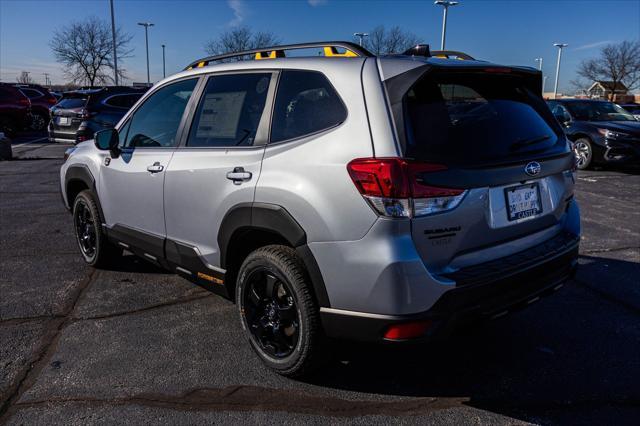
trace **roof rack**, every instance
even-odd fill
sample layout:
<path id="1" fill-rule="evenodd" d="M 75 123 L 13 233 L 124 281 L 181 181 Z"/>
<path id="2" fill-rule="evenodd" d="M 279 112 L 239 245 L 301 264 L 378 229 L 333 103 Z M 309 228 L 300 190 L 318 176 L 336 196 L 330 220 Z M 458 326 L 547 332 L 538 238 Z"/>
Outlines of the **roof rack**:
<path id="1" fill-rule="evenodd" d="M 373 57 L 374 55 L 364 48 L 352 42 L 338 41 L 326 41 L 324 42 L 319 42 L 295 44 L 268 47 L 243 51 L 205 57 L 193 62 L 186 67 L 185 70 L 207 66 L 209 63 L 226 59 L 255 55 L 256 60 L 280 58 L 285 57 L 285 51 L 313 48 L 322 48 L 326 57 Z M 344 49 L 343 53 L 339 53 L 338 49 Z"/>
<path id="2" fill-rule="evenodd" d="M 456 51 L 442 50 L 438 50 L 436 51 L 432 51 L 431 54 L 432 57 L 448 59 L 469 60 L 476 60 L 473 57 L 463 52 Z"/>
<path id="3" fill-rule="evenodd" d="M 428 44 L 418 44 L 408 49 L 401 54 L 404 56 L 412 56 L 433 57 L 447 59 L 470 60 L 476 60 L 468 54 L 462 52 L 456 51 L 442 50 L 430 51 L 430 48 Z"/>

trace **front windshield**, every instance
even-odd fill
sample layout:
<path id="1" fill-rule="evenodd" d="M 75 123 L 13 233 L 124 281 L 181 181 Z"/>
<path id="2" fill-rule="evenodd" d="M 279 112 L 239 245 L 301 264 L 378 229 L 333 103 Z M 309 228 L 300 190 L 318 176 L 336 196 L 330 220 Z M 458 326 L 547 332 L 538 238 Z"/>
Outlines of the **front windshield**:
<path id="1" fill-rule="evenodd" d="M 574 119 L 580 121 L 637 121 L 632 115 L 616 104 L 609 102 L 568 102 L 564 104 L 569 110 Z"/>

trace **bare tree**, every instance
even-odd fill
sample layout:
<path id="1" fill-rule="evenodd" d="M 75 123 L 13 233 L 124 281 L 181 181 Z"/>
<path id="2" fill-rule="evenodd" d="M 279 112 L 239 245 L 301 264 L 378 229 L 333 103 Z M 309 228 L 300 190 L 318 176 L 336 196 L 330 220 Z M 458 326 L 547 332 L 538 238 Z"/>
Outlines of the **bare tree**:
<path id="1" fill-rule="evenodd" d="M 208 41 L 205 45 L 205 50 L 208 54 L 215 55 L 223 54 L 255 49 L 272 46 L 279 44 L 280 42 L 277 36 L 270 32 L 253 32 L 248 27 L 244 26 L 221 33 L 219 38 Z M 243 57 L 229 59 L 232 61 L 237 61 L 247 59 Z"/>
<path id="2" fill-rule="evenodd" d="M 30 84 L 34 82 L 32 78 L 30 77 L 30 73 L 26 71 L 22 71 L 20 75 L 17 78 L 17 82 L 23 84 Z"/>
<path id="3" fill-rule="evenodd" d="M 398 26 L 391 27 L 388 31 L 382 24 L 369 31 L 369 37 L 364 40 L 363 46 L 376 55 L 380 55 L 396 53 L 401 53 L 420 42 L 419 37 L 413 33 L 403 30 Z"/>
<path id="4" fill-rule="evenodd" d="M 49 44 L 57 61 L 65 67 L 64 74 L 75 83 L 83 83 L 93 86 L 97 83 L 103 84 L 113 82 L 113 41 L 110 27 L 106 22 L 96 17 L 91 17 L 81 21 L 74 22 L 56 31 Z M 116 49 L 119 60 L 127 57 L 133 51 L 126 48 L 132 37 L 124 33 L 118 28 L 116 32 Z M 125 78 L 125 70 L 119 66 L 118 71 L 119 78 Z"/>
<path id="5" fill-rule="evenodd" d="M 598 80 L 611 81 L 614 88 L 618 87 L 619 83 L 622 83 L 630 90 L 640 87 L 640 41 L 624 41 L 617 44 L 610 44 L 605 46 L 601 49 L 599 57 L 583 61 L 579 66 L 577 70 L 577 74 L 591 82 Z M 610 100 L 612 100 L 616 91 L 611 91 Z"/>

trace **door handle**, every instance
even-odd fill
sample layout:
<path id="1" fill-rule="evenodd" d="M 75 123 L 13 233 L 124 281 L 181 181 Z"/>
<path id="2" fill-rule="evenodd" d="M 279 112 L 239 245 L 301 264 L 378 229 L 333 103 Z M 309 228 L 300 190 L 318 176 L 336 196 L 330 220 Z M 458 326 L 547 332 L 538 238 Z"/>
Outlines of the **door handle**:
<path id="1" fill-rule="evenodd" d="M 226 174 L 227 179 L 232 180 L 234 184 L 238 185 L 242 183 L 243 181 L 247 181 L 251 179 L 253 173 L 245 171 L 243 167 L 235 167 L 234 169 Z"/>
<path id="2" fill-rule="evenodd" d="M 147 171 L 148 171 L 151 173 L 155 173 L 162 172 L 164 168 L 165 167 L 158 162 L 155 162 L 154 164 L 147 167 Z"/>

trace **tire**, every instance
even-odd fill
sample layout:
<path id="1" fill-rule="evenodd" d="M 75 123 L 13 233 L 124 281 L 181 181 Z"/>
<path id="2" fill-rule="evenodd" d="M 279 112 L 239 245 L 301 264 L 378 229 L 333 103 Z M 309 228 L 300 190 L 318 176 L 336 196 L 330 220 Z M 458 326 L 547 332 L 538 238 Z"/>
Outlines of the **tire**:
<path id="1" fill-rule="evenodd" d="M 5 137 L 6 138 L 0 138 L 0 161 L 6 160 L 7 161 L 12 160 L 12 151 L 11 140 Z"/>
<path id="2" fill-rule="evenodd" d="M 79 193 L 74 200 L 73 209 L 73 221 L 76 240 L 81 253 L 86 263 L 96 268 L 104 268 L 113 264 L 122 254 L 122 249 L 110 243 L 102 229 L 102 225 L 99 212 L 95 198 L 92 192 L 88 190 L 84 190 Z"/>
<path id="3" fill-rule="evenodd" d="M 591 141 L 587 138 L 578 138 L 574 143 L 574 147 L 576 155 L 576 167 L 580 170 L 584 170 L 588 168 L 592 164 L 593 156 L 593 151 Z"/>
<path id="4" fill-rule="evenodd" d="M 48 124 L 49 120 L 49 117 L 42 114 L 37 113 L 32 115 L 31 129 L 35 131 L 42 131 L 46 129 L 47 129 Z"/>
<path id="5" fill-rule="evenodd" d="M 310 281 L 303 263 L 292 248 L 278 245 L 272 245 L 257 249 L 246 258 L 239 270 L 236 288 L 236 299 L 242 326 L 254 351 L 267 366 L 279 374 L 289 377 L 300 377 L 318 368 L 321 358 L 322 339 L 318 307 L 312 295 Z"/>
<path id="6" fill-rule="evenodd" d="M 0 132 L 3 132 L 6 136 L 11 138 L 15 136 L 15 130 L 12 124 L 11 120 L 5 117 L 0 117 Z"/>

